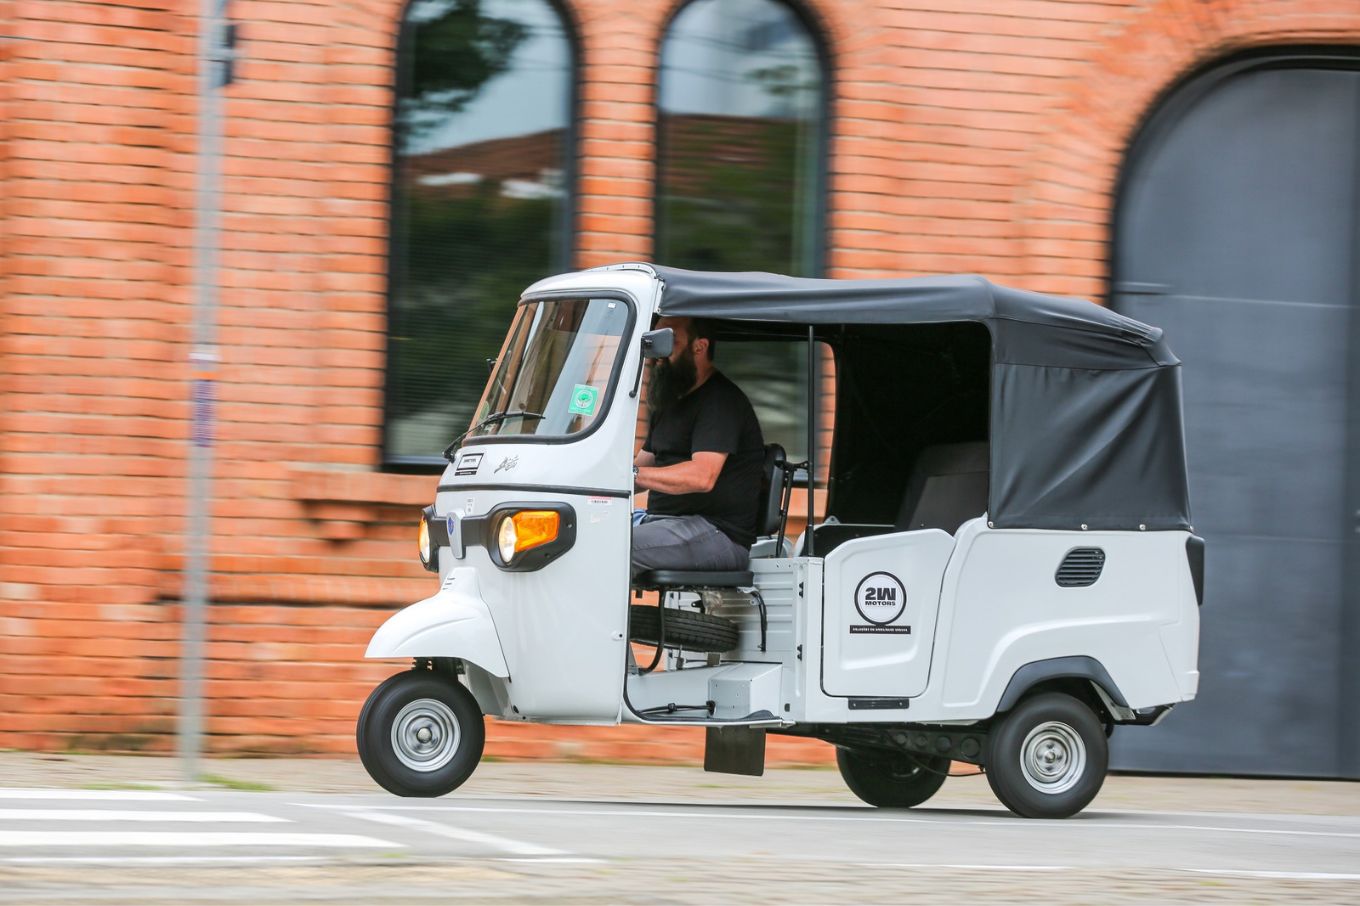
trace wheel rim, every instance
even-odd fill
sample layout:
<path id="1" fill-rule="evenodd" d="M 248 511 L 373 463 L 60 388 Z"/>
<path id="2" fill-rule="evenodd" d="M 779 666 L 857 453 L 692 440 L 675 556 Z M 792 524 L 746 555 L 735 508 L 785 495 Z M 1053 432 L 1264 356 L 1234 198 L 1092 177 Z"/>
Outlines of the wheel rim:
<path id="1" fill-rule="evenodd" d="M 1081 737 L 1072 727 L 1058 721 L 1048 721 L 1036 727 L 1027 735 L 1021 748 L 1020 761 L 1023 774 L 1032 788 L 1047 794 L 1060 794 L 1075 786 L 1084 773 L 1086 761 L 1086 749 Z"/>
<path id="2" fill-rule="evenodd" d="M 461 738 L 459 721 L 450 708 L 442 701 L 426 698 L 412 701 L 401 709 L 392 725 L 391 740 L 393 752 L 401 763 L 410 769 L 421 772 L 432 772 L 448 764 L 457 752 Z"/>

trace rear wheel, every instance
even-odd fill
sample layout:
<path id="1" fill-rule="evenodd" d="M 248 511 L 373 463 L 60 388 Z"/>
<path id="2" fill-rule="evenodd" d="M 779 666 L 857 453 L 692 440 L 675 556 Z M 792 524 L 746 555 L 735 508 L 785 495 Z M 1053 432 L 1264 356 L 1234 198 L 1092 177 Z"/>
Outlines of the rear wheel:
<path id="1" fill-rule="evenodd" d="M 988 737 L 986 776 L 1000 802 L 1019 815 L 1035 818 L 1064 818 L 1076 814 L 1092 801 L 1103 784 L 1108 765 L 1108 741 L 1103 725 L 1091 708 L 1074 697 L 1060 693 L 1045 693 L 1026 699 L 1001 718 Z"/>
<path id="2" fill-rule="evenodd" d="M 386 790 L 402 797 L 433 797 L 443 795 L 457 788 L 470 776 L 480 760 L 484 744 L 484 719 L 471 693 L 451 676 L 427 670 L 415 670 L 393 676 L 376 688 L 363 707 L 355 731 L 360 760 L 372 778 Z"/>
<path id="3" fill-rule="evenodd" d="M 841 774 L 850 790 L 862 800 L 871 805 L 883 808 L 910 808 L 924 803 L 938 791 L 946 778 L 950 763 L 949 759 L 936 756 L 915 756 L 861 751 L 837 748 L 837 763 Z"/>
<path id="4" fill-rule="evenodd" d="M 739 633 L 737 625 L 728 619 L 695 611 L 645 605 L 630 605 L 630 639 L 654 646 L 659 643 L 661 622 L 664 618 L 665 646 L 699 652 L 727 652 L 737 647 Z"/>

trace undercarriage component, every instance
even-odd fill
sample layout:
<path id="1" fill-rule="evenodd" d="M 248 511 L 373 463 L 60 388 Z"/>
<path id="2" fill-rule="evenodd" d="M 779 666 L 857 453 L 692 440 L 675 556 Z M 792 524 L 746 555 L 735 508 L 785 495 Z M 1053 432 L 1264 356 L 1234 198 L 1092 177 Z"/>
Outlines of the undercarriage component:
<path id="1" fill-rule="evenodd" d="M 979 765 L 985 765 L 987 729 L 979 726 L 955 727 L 920 725 L 900 725 L 882 726 L 860 724 L 837 726 L 820 725 L 807 728 L 796 727 L 770 731 L 793 735 L 806 735 L 825 740 L 839 746 L 860 751 L 878 751 L 910 754 L 930 758 L 939 758 Z"/>

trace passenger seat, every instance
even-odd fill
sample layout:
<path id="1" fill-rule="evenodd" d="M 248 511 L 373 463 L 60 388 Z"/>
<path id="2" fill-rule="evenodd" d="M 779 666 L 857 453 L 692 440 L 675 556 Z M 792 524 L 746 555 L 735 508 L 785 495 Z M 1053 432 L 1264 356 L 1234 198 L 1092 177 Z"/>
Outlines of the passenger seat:
<path id="1" fill-rule="evenodd" d="M 906 531 L 935 528 L 954 534 L 963 523 L 984 514 L 988 505 L 989 447 L 985 441 L 934 445 L 924 448 L 918 455 L 905 489 L 901 506 L 894 524 L 896 531 Z"/>
<path id="2" fill-rule="evenodd" d="M 989 448 L 986 441 L 935 445 L 923 448 L 917 456 L 906 485 L 896 521 L 893 525 L 827 522 L 815 526 L 817 556 L 825 556 L 845 541 L 894 532 L 936 528 L 955 534 L 962 523 L 985 514 L 988 504 Z M 796 555 L 802 556 L 806 539 L 804 533 L 796 547 Z"/>

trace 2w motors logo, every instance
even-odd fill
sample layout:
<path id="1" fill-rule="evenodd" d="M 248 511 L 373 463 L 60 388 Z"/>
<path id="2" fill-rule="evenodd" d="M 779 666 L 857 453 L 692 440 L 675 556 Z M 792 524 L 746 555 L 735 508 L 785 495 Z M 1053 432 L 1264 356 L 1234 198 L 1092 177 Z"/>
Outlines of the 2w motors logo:
<path id="1" fill-rule="evenodd" d="M 890 573 L 880 571 L 869 574 L 860 581 L 856 588 L 854 601 L 858 615 L 869 625 L 852 625 L 848 628 L 851 633 L 893 633 L 910 634 L 911 626 L 896 623 L 906 612 L 906 593 L 902 582 Z"/>

